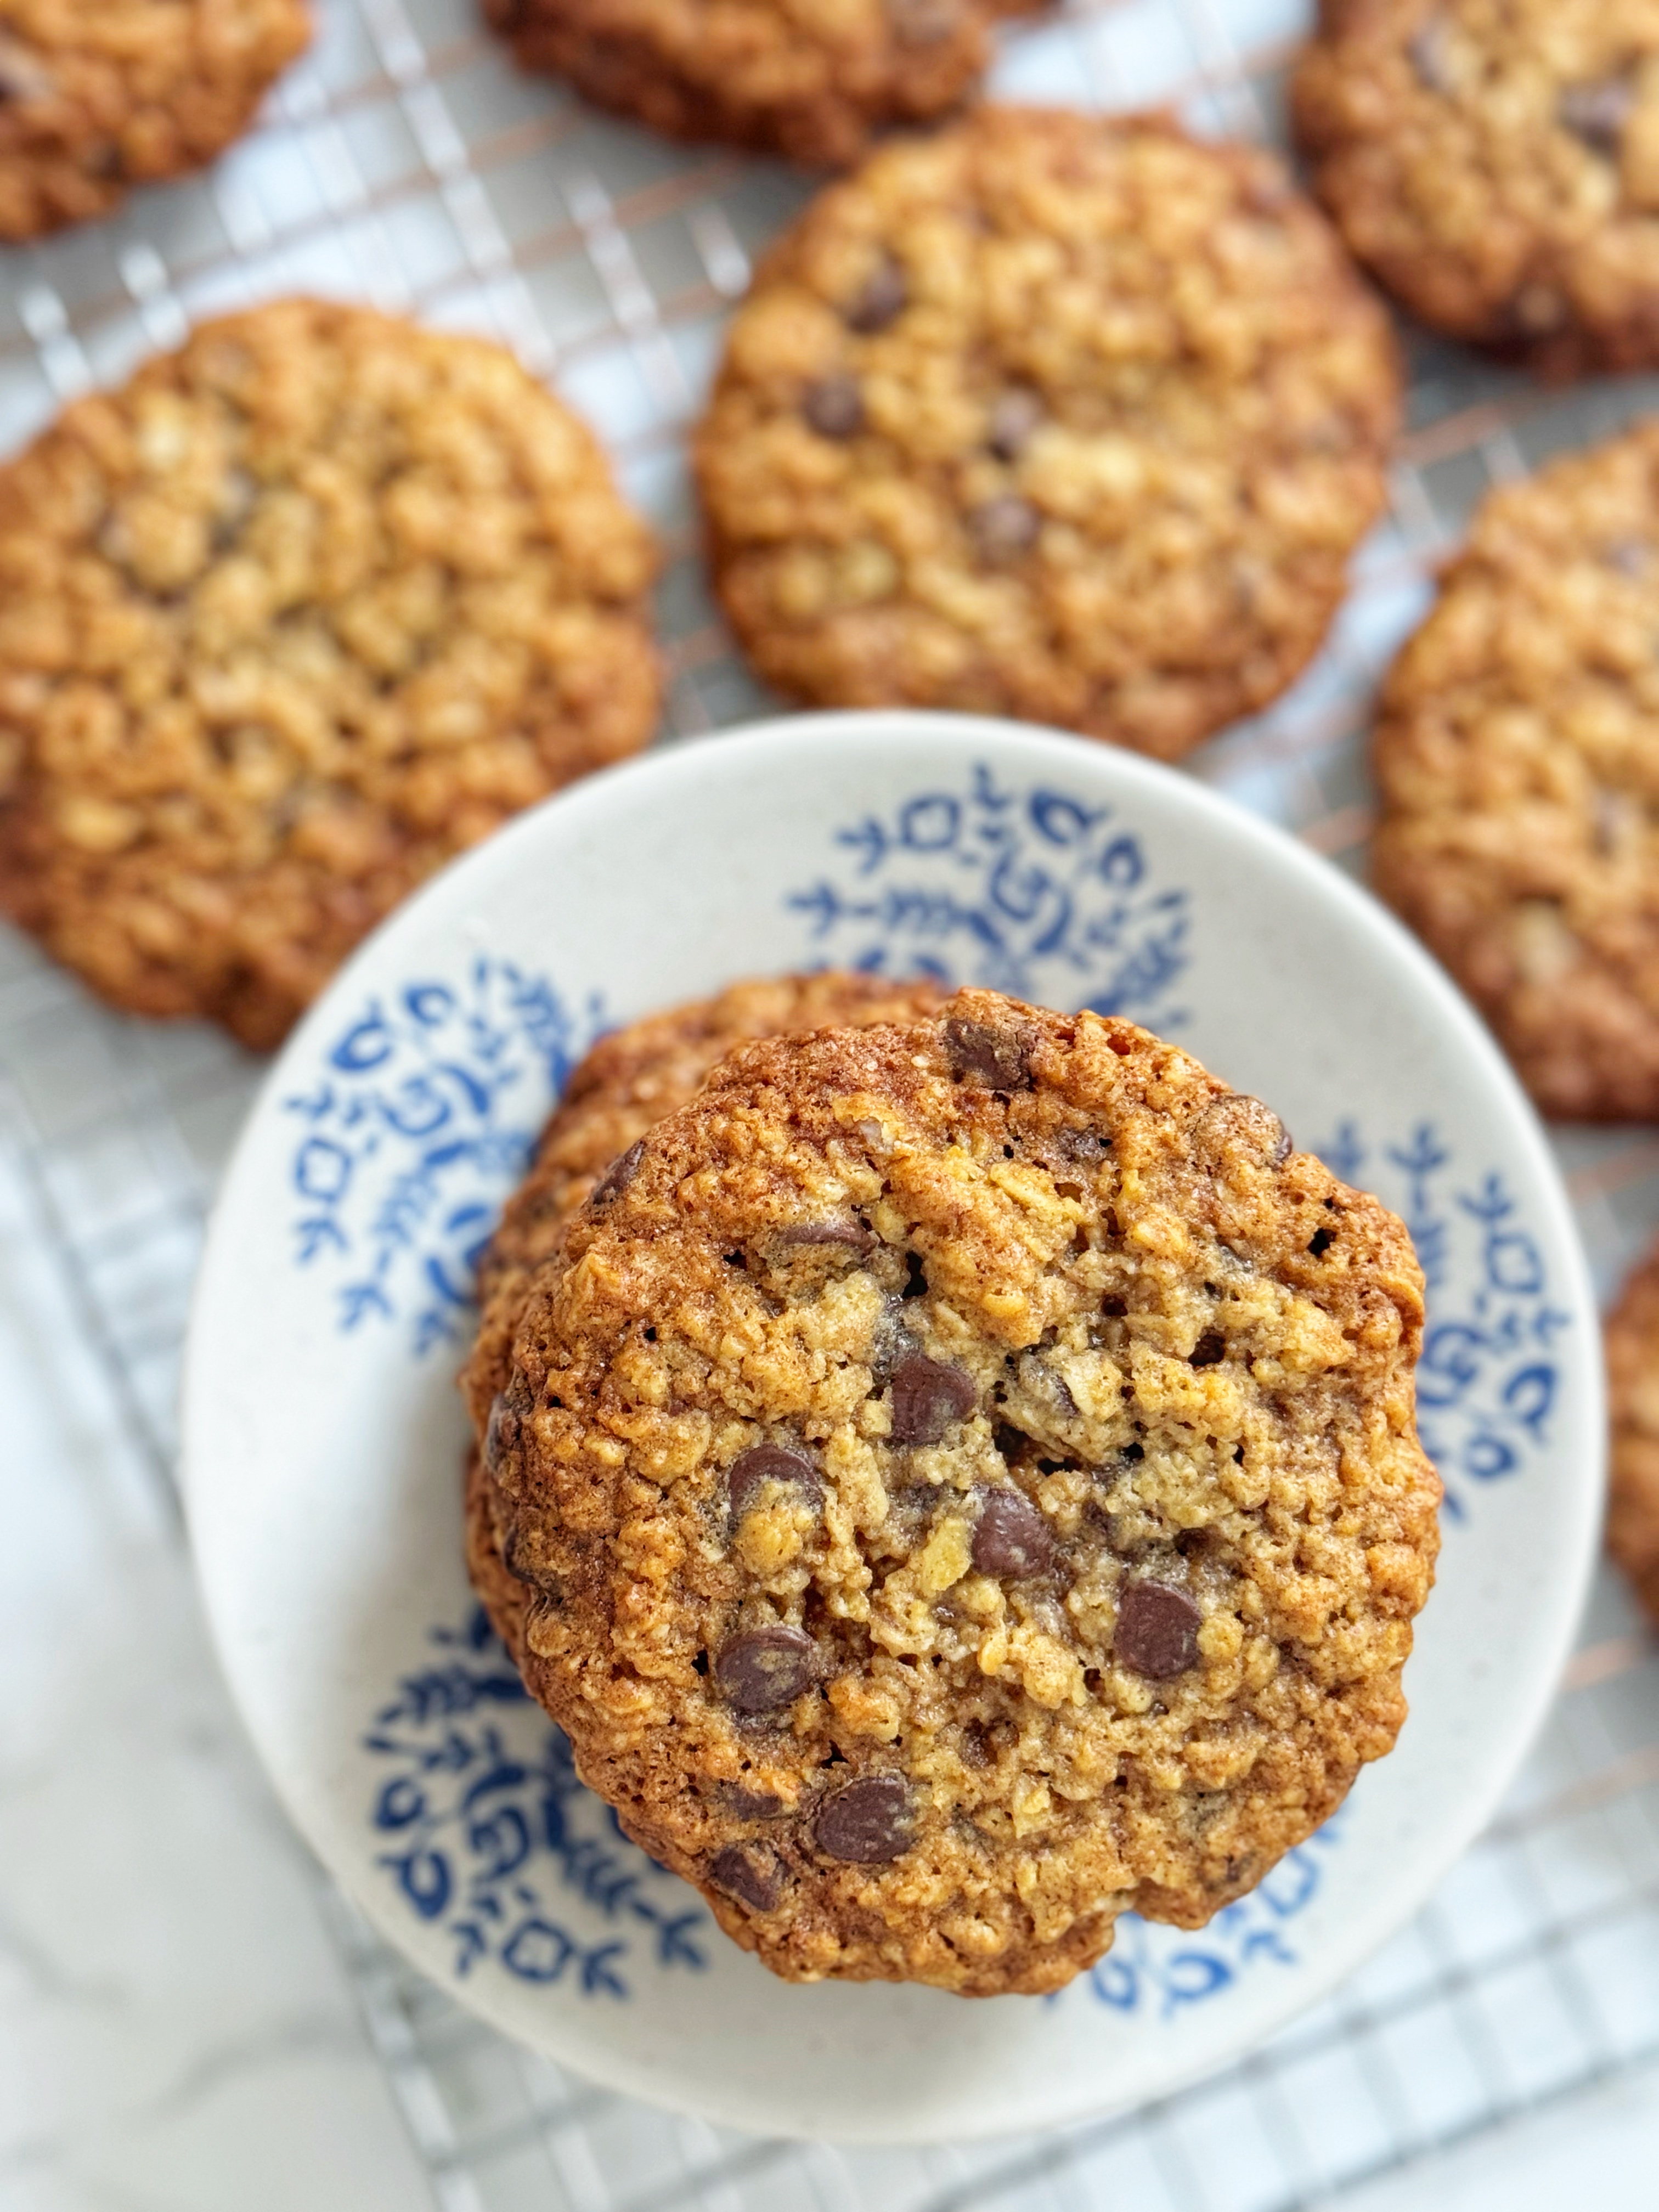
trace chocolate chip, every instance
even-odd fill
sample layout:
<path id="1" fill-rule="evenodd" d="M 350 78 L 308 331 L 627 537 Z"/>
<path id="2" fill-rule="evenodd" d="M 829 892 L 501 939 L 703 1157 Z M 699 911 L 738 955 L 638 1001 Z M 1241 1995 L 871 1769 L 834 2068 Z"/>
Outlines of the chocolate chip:
<path id="1" fill-rule="evenodd" d="M 977 1394 L 972 1378 L 963 1370 L 913 1352 L 896 1362 L 892 1373 L 892 1441 L 905 1444 L 929 1444 L 938 1442 L 952 1422 L 964 1419 L 975 1407 Z"/>
<path id="2" fill-rule="evenodd" d="M 863 335 L 874 335 L 888 328 L 908 305 L 908 283 L 903 270 L 897 264 L 889 259 L 879 264 L 843 309 L 843 319 L 850 329 Z"/>
<path id="3" fill-rule="evenodd" d="M 727 1845 L 716 1855 L 709 1868 L 709 1878 L 714 1886 L 758 1912 L 774 1911 L 782 1893 L 783 1869 L 776 1853 L 766 1844 L 740 1842 Z"/>
<path id="4" fill-rule="evenodd" d="M 1455 90 L 1455 79 L 1449 55 L 1449 27 L 1444 16 L 1437 13 L 1408 40 L 1407 52 L 1415 75 L 1425 88 L 1444 97 Z"/>
<path id="5" fill-rule="evenodd" d="M 520 1438 L 522 1424 L 520 1410 L 513 1403 L 510 1389 L 497 1395 L 491 1404 L 483 1449 L 484 1466 L 493 1477 L 505 1457 L 516 1449 Z"/>
<path id="6" fill-rule="evenodd" d="M 1561 90 L 1556 112 L 1562 125 L 1596 151 L 1612 157 L 1618 155 L 1626 126 L 1635 106 L 1635 89 L 1627 77 L 1615 77 L 1569 86 Z"/>
<path id="7" fill-rule="evenodd" d="M 863 428 L 866 417 L 862 396 L 857 379 L 848 375 L 830 375 L 808 385 L 803 395 L 800 411 L 811 428 L 828 440 L 844 441 L 852 438 Z"/>
<path id="8" fill-rule="evenodd" d="M 605 1204 L 625 1192 L 637 1175 L 644 1154 L 645 1140 L 641 1138 L 630 1146 L 610 1167 L 594 1188 L 588 1202 L 592 1206 Z"/>
<path id="9" fill-rule="evenodd" d="M 1290 1132 L 1281 1122 L 1279 1136 L 1273 1152 L 1273 1165 L 1280 1165 L 1290 1155 L 1294 1147 Z"/>
<path id="10" fill-rule="evenodd" d="M 739 1633 L 723 1644 L 715 1661 L 715 1676 L 721 1692 L 738 1713 L 755 1714 L 772 1711 L 793 1702 L 816 1679 L 817 1656 L 812 1639 L 802 1630 L 782 1624 Z"/>
<path id="11" fill-rule="evenodd" d="M 1054 1139 L 1055 1148 L 1061 1157 L 1080 1164 L 1093 1164 L 1104 1158 L 1110 1147 L 1110 1139 L 1097 1132 L 1085 1128 L 1066 1127 L 1057 1132 Z"/>
<path id="12" fill-rule="evenodd" d="M 768 1820 L 775 1818 L 785 1810 L 783 1801 L 772 1793 L 750 1790 L 736 1784 L 720 1784 L 717 1792 L 721 1805 L 734 1818 L 744 1820 Z"/>
<path id="13" fill-rule="evenodd" d="M 1016 1031 L 954 1016 L 946 1018 L 944 1026 L 946 1051 L 955 1071 L 997 1091 L 1006 1092 L 1030 1087 L 1030 1047 L 1028 1040 Z"/>
<path id="14" fill-rule="evenodd" d="M 1626 576 L 1638 577 L 1645 574 L 1649 567 L 1650 556 L 1649 545 L 1641 539 L 1626 538 L 1614 541 L 1606 548 L 1603 557 L 1608 564 Z"/>
<path id="15" fill-rule="evenodd" d="M 829 1222 L 788 1224 L 775 1232 L 780 1243 L 811 1246 L 842 1246 L 860 1251 L 869 1249 L 877 1240 L 870 1229 L 857 1222 Z"/>
<path id="16" fill-rule="evenodd" d="M 908 46 L 922 46 L 939 43 L 952 35 L 963 16 L 958 0 L 886 0 L 886 14 L 900 44 Z"/>
<path id="17" fill-rule="evenodd" d="M 1013 559 L 1028 550 L 1038 539 L 1042 518 L 1030 501 L 1015 494 L 1004 494 L 968 510 L 966 523 L 980 557 L 987 562 L 1001 562 Z"/>
<path id="18" fill-rule="evenodd" d="M 817 1470 L 804 1455 L 775 1443 L 763 1443 L 749 1448 L 734 1461 L 728 1475 L 729 1521 L 733 1528 L 752 1507 L 763 1487 L 769 1481 L 790 1486 L 815 1504 L 822 1501 L 823 1486 Z"/>
<path id="19" fill-rule="evenodd" d="M 848 1784 L 827 1800 L 817 1816 L 814 1831 L 817 1845 L 829 1857 L 855 1863 L 877 1863 L 893 1860 L 909 1847 L 914 1815 L 908 1787 L 901 1776 L 888 1774 L 864 1778 Z"/>
<path id="20" fill-rule="evenodd" d="M 1194 1666 L 1198 1656 L 1197 1638 L 1202 1618 L 1199 1607 L 1185 1592 L 1164 1583 L 1147 1581 L 1125 1583 L 1119 1592 L 1113 1654 L 1119 1662 L 1151 1680 L 1170 1680 Z"/>
<path id="21" fill-rule="evenodd" d="M 1209 1331 L 1200 1335 L 1189 1358 L 1189 1365 L 1200 1368 L 1219 1364 L 1225 1357 L 1226 1348 L 1225 1339 L 1219 1332 Z"/>
<path id="22" fill-rule="evenodd" d="M 1036 392 L 1020 386 L 1001 394 L 992 408 L 987 443 L 994 456 L 1010 464 L 1018 458 L 1046 413 L 1042 402 Z"/>
<path id="23" fill-rule="evenodd" d="M 0 35 L 0 104 L 51 97 L 57 88 L 55 76 L 35 52 L 14 40 Z"/>
<path id="24" fill-rule="evenodd" d="M 972 1564 L 980 1573 L 993 1577 L 1020 1577 L 1046 1572 L 1054 1564 L 1057 1550 L 1053 1534 L 1041 1510 L 1019 1490 L 995 1490 L 987 1497 L 979 1516 L 972 1546 Z"/>

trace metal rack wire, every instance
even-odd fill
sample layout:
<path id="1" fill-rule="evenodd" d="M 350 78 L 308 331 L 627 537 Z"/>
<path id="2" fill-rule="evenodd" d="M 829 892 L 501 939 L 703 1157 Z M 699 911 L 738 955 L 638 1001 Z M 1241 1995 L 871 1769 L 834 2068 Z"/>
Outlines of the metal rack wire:
<path id="1" fill-rule="evenodd" d="M 1612 1577 L 1604 1577 L 1548 1729 L 1505 1810 L 1413 1925 L 1336 1996 L 1244 2063 L 1152 2109 L 1040 2141 L 921 2154 L 757 2143 L 593 2090 L 494 2035 L 394 1958 L 332 1890 L 321 1898 L 411 2136 L 445 2212 L 845 2212 L 875 2203 L 898 2211 L 1290 2212 L 1659 2058 L 1659 1654 Z M 0 295 L 0 446 L 14 446 L 81 388 L 114 377 L 209 312 L 295 289 L 338 293 L 501 337 L 595 421 L 672 554 L 659 605 L 672 675 L 668 741 L 694 738 L 763 705 L 716 620 L 696 559 L 681 450 L 730 301 L 744 288 L 753 253 L 810 189 L 782 168 L 667 146 L 595 118 L 557 88 L 516 78 L 463 0 L 320 0 L 321 37 L 254 134 L 209 177 L 146 195 L 112 222 L 11 256 Z M 149 1027 L 106 1015 L 17 939 L 0 937 L 0 1143 L 18 1165 L 130 1431 L 168 1496 L 178 1352 L 206 1206 L 258 1069 L 212 1031 Z M 1452 349 L 1412 338 L 1412 407 L 1388 522 L 1367 548 L 1327 654 L 1287 700 L 1205 749 L 1195 771 L 1347 866 L 1361 859 L 1369 818 L 1361 738 L 1376 675 L 1425 602 L 1432 565 L 1486 487 L 1654 404 L 1654 380 L 1548 393 Z M 1301 0 L 1078 0 L 1060 16 L 1009 35 L 996 85 L 1004 94 L 1115 107 L 1170 100 L 1201 126 L 1275 136 L 1284 64 L 1304 18 Z M 1598 1276 L 1609 1287 L 1659 1218 L 1659 1134 L 1564 1133 L 1558 1144 Z"/>

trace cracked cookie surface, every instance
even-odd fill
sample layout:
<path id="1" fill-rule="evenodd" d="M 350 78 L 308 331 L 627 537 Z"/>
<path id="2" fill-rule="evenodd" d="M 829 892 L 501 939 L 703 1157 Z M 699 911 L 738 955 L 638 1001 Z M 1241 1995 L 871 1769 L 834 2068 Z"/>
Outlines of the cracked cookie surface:
<path id="1" fill-rule="evenodd" d="M 1348 556 L 1384 501 L 1383 454 L 1396 419 L 1399 377 L 1389 330 L 1322 217 L 1259 149 L 1194 143 L 1161 122 L 991 106 L 933 139 L 889 148 L 820 197 L 770 252 L 736 319 L 695 454 L 720 598 L 756 667 L 782 690 L 823 705 L 936 705 L 1055 723 L 1170 759 L 1278 694 L 1316 651 L 1345 589 Z"/>
<path id="2" fill-rule="evenodd" d="M 1355 252 L 1415 315 L 1453 336 L 1523 355 L 1554 374 L 1653 365 L 1659 355 L 1659 0 L 1323 0 L 1321 29 L 1301 58 L 1292 85 L 1292 116 L 1317 189 Z"/>
<path id="3" fill-rule="evenodd" d="M 116 1006 L 148 1015 L 210 1015 L 255 1049 L 274 1045 L 360 938 L 419 881 L 523 807 L 647 742 L 656 719 L 659 683 L 645 603 L 655 560 L 647 528 L 620 501 L 594 437 L 501 348 L 345 307 L 297 300 L 202 326 L 179 353 L 151 361 L 123 391 L 81 400 L 0 476 L 0 907 Z"/>
<path id="4" fill-rule="evenodd" d="M 485 0 L 486 15 L 511 43 L 521 66 L 565 76 L 591 100 L 673 137 L 771 149 L 813 166 L 839 166 L 856 159 L 871 136 L 883 126 L 933 120 L 970 93 L 991 58 L 989 27 L 998 15 L 1027 11 L 1042 0 Z"/>
<path id="5" fill-rule="evenodd" d="M 1659 1624 L 1659 1246 L 1651 1249 L 1627 1280 L 1605 1328 L 1611 1437 L 1607 1548 L 1630 1578 L 1650 1617 Z"/>
<path id="6" fill-rule="evenodd" d="M 1421 1274 L 1401 1224 L 1290 1144 L 1274 1115 L 1131 1024 L 963 991 L 925 1020 L 767 1041 L 733 1052 L 695 1097 L 640 1138 L 594 1190 L 526 1300 L 474 1474 L 475 1571 L 515 1613 L 526 1681 L 571 1738 L 580 1771 L 649 1851 L 702 1888 L 726 1929 L 784 1977 L 915 1979 L 971 1995 L 1055 1989 L 1103 1953 L 1123 1909 L 1194 1926 L 1252 1886 L 1339 1804 L 1362 1763 L 1390 1749 L 1404 1714 L 1400 1674 L 1433 1571 L 1438 1485 L 1414 1434 L 1413 1370 L 1422 1328 Z"/>
<path id="7" fill-rule="evenodd" d="M 270 84 L 309 43 L 311 19 L 302 0 L 5 0 L 0 6 L 0 240 L 20 241 L 108 212 L 137 185 L 175 177 L 207 163 L 244 131 Z"/>
<path id="8" fill-rule="evenodd" d="M 1399 655 L 1384 687 L 1375 743 L 1382 811 L 1370 861 L 1375 887 L 1423 937 L 1482 1009 L 1540 1107 L 1561 1118 L 1652 1119 L 1659 1115 L 1659 424 L 1648 424 L 1592 451 L 1557 459 L 1528 482 L 1491 493 L 1474 518 L 1467 547 L 1443 576 L 1434 611 Z"/>

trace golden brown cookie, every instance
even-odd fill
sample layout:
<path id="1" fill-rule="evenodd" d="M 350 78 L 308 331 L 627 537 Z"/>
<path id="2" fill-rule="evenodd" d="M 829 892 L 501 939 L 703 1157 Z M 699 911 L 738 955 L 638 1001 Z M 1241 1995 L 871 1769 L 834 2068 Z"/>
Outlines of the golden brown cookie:
<path id="1" fill-rule="evenodd" d="M 1612 1449 L 1607 1540 L 1613 1556 L 1628 1575 L 1650 1616 L 1659 1624 L 1659 1246 L 1654 1247 L 1631 1275 L 1605 1328 Z"/>
<path id="2" fill-rule="evenodd" d="M 1553 374 L 1653 365 L 1659 356 L 1659 0 L 1322 0 L 1320 32 L 1305 51 L 1292 83 L 1292 116 L 1317 189 L 1355 252 L 1415 315 L 1453 336 L 1524 355 Z"/>
<path id="3" fill-rule="evenodd" d="M 759 672 L 783 690 L 820 704 L 945 706 L 1054 722 L 1170 759 L 1280 691 L 1314 653 L 1344 592 L 1349 552 L 1382 507 L 1384 453 L 1397 417 L 1398 373 L 1390 332 L 1323 220 L 1264 151 L 1194 143 L 1163 122 L 988 107 L 939 137 L 889 148 L 819 197 L 769 257 L 736 320 L 695 453 L 720 597 Z"/>
<path id="4" fill-rule="evenodd" d="M 570 1735 L 580 1770 L 646 1849 L 704 1890 L 726 1929 L 785 1978 L 920 1980 L 970 1995 L 1055 1989 L 1105 1951 L 1123 1909 L 1194 1926 L 1252 1886 L 1339 1804 L 1362 1763 L 1390 1749 L 1404 1714 L 1400 1674 L 1433 1571 L 1439 1487 L 1413 1426 L 1423 1280 L 1402 1224 L 1290 1145 L 1274 1115 L 1131 1024 L 963 991 L 927 1019 L 745 1046 L 615 1164 L 534 1280 L 482 1439 L 494 1540 L 482 1543 L 523 1585 L 514 1634 L 531 1689 Z"/>
<path id="5" fill-rule="evenodd" d="M 1375 886 L 1425 938 L 1485 1012 L 1541 1109 L 1563 1118 L 1643 1119 L 1659 1117 L 1659 422 L 1586 453 L 1558 459 L 1529 482 L 1493 492 L 1475 515 L 1467 548 L 1443 577 L 1436 609 L 1397 659 L 1385 687 L 1375 744 L 1382 811 L 1371 859 Z"/>
<path id="6" fill-rule="evenodd" d="M 291 300 L 203 326 L 179 353 L 150 362 L 123 392 L 81 400 L 0 477 L 0 906 L 118 1007 L 156 1016 L 211 1015 L 255 1049 L 274 1045 L 358 939 L 420 880 L 521 808 L 646 743 L 656 720 L 659 679 L 645 606 L 655 556 L 646 527 L 621 501 L 591 434 L 499 347 L 345 307 Z"/>
<path id="7" fill-rule="evenodd" d="M 567 77 L 590 100 L 678 138 L 720 142 L 777 151 L 811 166 L 841 166 L 857 158 L 872 133 L 884 126 L 929 121 L 957 105 L 973 89 L 991 57 L 989 25 L 1000 15 L 1027 11 L 1042 0 L 483 0 L 487 17 L 511 42 L 520 65 Z"/>
<path id="8" fill-rule="evenodd" d="M 20 241 L 111 210 L 134 185 L 173 177 L 204 165 L 243 132 L 270 83 L 309 43 L 311 21 L 304 0 L 0 0 L 0 240 Z"/>

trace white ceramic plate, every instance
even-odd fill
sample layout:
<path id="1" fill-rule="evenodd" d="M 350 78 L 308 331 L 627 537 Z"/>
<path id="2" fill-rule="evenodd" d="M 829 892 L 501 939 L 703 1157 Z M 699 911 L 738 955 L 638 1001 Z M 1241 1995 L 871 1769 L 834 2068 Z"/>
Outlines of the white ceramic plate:
<path id="1" fill-rule="evenodd" d="M 995 722 L 884 713 L 799 718 L 663 753 L 592 780 L 517 822 L 411 899 L 354 958 L 281 1055 L 243 1135 L 215 1217 L 193 1316 L 185 1396 L 185 1471 L 196 1551 L 223 1664 L 255 1741 L 300 1828 L 383 1932 L 439 1982 L 503 2030 L 605 2084 L 744 2129 L 847 2139 L 924 2142 L 1033 2129 L 1157 2095 L 1245 2050 L 1334 1984 L 1408 1917 L 1491 1811 L 1547 1703 L 1589 1574 L 1601 1504 L 1602 1414 L 1595 1309 L 1563 1193 L 1534 1117 L 1476 1018 L 1413 940 L 1328 864 L 1188 780 L 1120 751 Z M 482 1625 L 460 1565 L 459 1474 L 464 1425 L 452 1378 L 468 1330 L 467 1266 L 572 1060 L 601 1028 L 750 974 L 832 963 L 932 969 L 1055 1005 L 1119 1010 L 1186 1044 L 1219 1075 L 1267 1098 L 1340 1173 L 1380 1193 L 1412 1225 L 1431 1285 L 1421 1423 L 1449 1487 L 1443 1566 L 1407 1677 L 1413 1711 L 1400 1744 L 1322 1832 L 1199 1935 L 1128 1921 L 1107 1960 L 1057 1998 L 965 2002 L 927 1989 L 782 1985 L 720 1936 L 697 1896 L 623 1840 Z"/>

